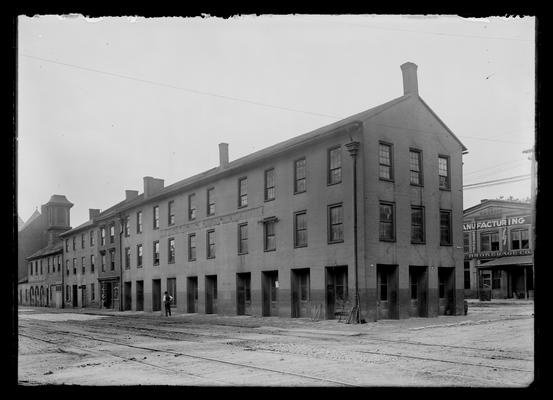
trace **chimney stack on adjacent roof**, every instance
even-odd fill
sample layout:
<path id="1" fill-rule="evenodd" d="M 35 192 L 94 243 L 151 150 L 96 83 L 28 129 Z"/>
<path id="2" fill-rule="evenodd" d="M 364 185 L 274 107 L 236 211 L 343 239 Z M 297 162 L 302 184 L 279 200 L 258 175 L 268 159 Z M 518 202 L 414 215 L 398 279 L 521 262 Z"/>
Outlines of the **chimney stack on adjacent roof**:
<path id="1" fill-rule="evenodd" d="M 99 216 L 100 212 L 100 209 L 89 209 L 89 220 L 93 220 L 93 218 Z"/>
<path id="2" fill-rule="evenodd" d="M 147 176 L 143 178 L 144 186 L 144 198 L 150 197 L 152 195 L 158 192 L 164 188 L 164 180 L 162 179 L 155 178 L 148 176 Z"/>
<path id="3" fill-rule="evenodd" d="M 138 191 L 134 190 L 125 190 L 125 200 L 130 200 L 138 196 Z"/>
<path id="4" fill-rule="evenodd" d="M 414 94 L 418 95 L 417 67 L 417 65 L 411 62 L 407 62 L 401 65 L 403 77 L 404 95 L 410 94 Z"/>
<path id="5" fill-rule="evenodd" d="M 219 143 L 219 151 L 220 167 L 224 167 L 229 164 L 229 160 L 228 143 Z"/>

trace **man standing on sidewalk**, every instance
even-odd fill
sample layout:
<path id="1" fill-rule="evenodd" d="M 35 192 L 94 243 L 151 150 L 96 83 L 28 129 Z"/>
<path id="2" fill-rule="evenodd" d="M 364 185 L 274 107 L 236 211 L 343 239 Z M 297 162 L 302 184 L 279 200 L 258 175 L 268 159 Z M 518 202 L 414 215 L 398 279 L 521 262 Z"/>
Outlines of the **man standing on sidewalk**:
<path id="1" fill-rule="evenodd" d="M 170 305 L 171 307 L 171 302 L 173 299 L 173 298 L 171 295 L 170 296 L 166 290 L 163 297 L 163 302 L 165 306 L 165 316 L 171 316 L 171 312 Z"/>

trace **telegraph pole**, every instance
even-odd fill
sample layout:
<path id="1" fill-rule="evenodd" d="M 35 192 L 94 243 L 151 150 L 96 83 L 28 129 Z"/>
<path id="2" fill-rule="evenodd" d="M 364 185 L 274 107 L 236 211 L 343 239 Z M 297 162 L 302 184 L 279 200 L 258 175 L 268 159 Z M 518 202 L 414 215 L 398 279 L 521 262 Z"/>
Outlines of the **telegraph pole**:
<path id="1" fill-rule="evenodd" d="M 354 274 L 355 282 L 355 304 L 350 315 L 348 322 L 359 323 L 361 322 L 360 317 L 359 301 L 358 278 L 358 262 L 357 239 L 357 162 L 357 156 L 360 145 L 360 142 L 353 140 L 345 145 L 353 160 L 353 208 L 354 230 L 354 264 L 355 276 Z"/>

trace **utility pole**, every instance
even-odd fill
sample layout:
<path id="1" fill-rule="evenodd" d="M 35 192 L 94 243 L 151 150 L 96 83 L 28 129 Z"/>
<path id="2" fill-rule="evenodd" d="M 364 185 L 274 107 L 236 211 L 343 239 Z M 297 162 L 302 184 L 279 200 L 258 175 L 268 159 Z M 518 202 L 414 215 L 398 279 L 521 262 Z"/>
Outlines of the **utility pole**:
<path id="1" fill-rule="evenodd" d="M 357 239 L 357 162 L 357 156 L 360 145 L 359 141 L 352 141 L 344 145 L 353 159 L 353 208 L 354 230 L 354 264 L 355 276 L 354 274 L 355 282 L 355 304 L 349 317 L 347 322 L 361 323 L 360 315 L 359 302 L 358 277 L 358 262 Z"/>

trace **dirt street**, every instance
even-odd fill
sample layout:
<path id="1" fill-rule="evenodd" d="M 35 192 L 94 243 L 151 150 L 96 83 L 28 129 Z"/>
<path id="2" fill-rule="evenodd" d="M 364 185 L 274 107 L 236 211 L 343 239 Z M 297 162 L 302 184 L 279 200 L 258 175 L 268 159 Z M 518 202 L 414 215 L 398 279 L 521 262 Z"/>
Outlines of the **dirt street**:
<path id="1" fill-rule="evenodd" d="M 387 320 L 352 326 L 338 321 L 316 321 L 290 318 L 181 314 L 165 317 L 159 313 L 129 312 L 113 312 L 85 309 L 69 309 L 61 310 L 21 307 L 19 311 L 19 341 L 18 376 L 20 385 L 62 384 L 71 385 L 166 385 L 211 386 L 408 386 L 525 387 L 534 380 L 534 334 L 533 303 L 528 301 L 508 302 L 485 302 L 471 301 L 468 316 L 441 316 L 437 318 L 413 318 L 405 320 Z"/>

